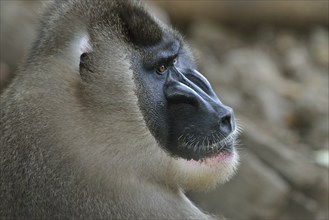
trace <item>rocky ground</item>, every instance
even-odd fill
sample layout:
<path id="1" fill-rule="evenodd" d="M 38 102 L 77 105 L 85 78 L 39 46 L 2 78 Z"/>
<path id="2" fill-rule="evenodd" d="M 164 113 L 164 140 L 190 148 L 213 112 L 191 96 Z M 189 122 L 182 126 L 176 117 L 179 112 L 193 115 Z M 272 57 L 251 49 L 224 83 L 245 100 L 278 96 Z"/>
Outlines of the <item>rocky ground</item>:
<path id="1" fill-rule="evenodd" d="M 241 166 L 236 176 L 228 183 L 212 191 L 205 193 L 190 192 L 189 196 L 202 208 L 212 213 L 222 214 L 229 219 L 314 219 L 321 220 L 328 219 L 328 159 L 328 83 L 329 56 L 328 51 L 328 26 L 310 25 L 306 28 L 282 27 L 271 25 L 258 25 L 239 27 L 225 26 L 206 19 L 198 19 L 182 25 L 177 21 L 173 20 L 184 33 L 196 56 L 200 71 L 208 78 L 221 100 L 226 104 L 234 108 L 237 119 L 243 130 L 238 148 L 241 156 Z M 29 13 L 40 9 L 38 1 L 16 1 L 11 5 L 5 5 L 10 1 L 1 1 L 1 47 L 0 92 L 13 75 L 33 38 L 36 13 Z"/>

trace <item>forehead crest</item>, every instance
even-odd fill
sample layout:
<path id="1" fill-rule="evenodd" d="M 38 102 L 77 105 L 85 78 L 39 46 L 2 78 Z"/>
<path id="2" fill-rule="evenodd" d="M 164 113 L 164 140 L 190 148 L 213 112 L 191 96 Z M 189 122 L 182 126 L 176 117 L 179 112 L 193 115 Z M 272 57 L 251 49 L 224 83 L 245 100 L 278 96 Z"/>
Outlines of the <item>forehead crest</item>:
<path id="1" fill-rule="evenodd" d="M 138 46 L 152 46 L 160 42 L 163 34 L 161 29 L 154 19 L 152 17 L 142 6 L 134 4 L 125 0 L 124 3 L 120 6 L 119 13 L 120 18 L 123 24 L 124 33 L 130 41 Z"/>

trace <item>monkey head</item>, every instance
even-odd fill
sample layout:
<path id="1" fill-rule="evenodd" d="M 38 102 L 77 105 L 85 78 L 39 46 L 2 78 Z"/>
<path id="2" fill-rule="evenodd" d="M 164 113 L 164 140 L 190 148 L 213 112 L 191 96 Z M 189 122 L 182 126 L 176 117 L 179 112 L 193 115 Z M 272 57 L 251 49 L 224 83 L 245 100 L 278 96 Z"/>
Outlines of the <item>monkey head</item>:
<path id="1" fill-rule="evenodd" d="M 216 183 L 226 181 L 234 172 L 238 163 L 238 155 L 235 148 L 235 144 L 238 131 L 232 108 L 223 104 L 214 92 L 210 84 L 204 76 L 196 70 L 195 64 L 189 48 L 179 33 L 159 21 L 151 15 L 140 5 L 124 3 L 118 11 L 122 24 L 119 35 L 123 37 L 114 39 L 111 34 L 111 54 L 98 56 L 97 60 L 101 60 L 108 67 L 120 65 L 125 66 L 125 71 L 111 76 L 107 73 L 102 73 L 111 77 L 111 85 L 106 84 L 104 77 L 98 82 L 99 93 L 109 92 L 108 94 L 120 92 L 125 100 L 135 100 L 134 105 L 123 105 L 121 100 L 113 104 L 125 112 L 126 120 L 132 122 L 136 116 L 129 119 L 129 115 L 133 115 L 139 110 L 144 124 L 139 129 L 144 126 L 155 139 L 157 148 L 148 159 L 162 165 L 163 169 L 158 169 L 153 172 L 162 172 L 169 184 L 177 184 L 187 188 L 206 188 L 216 185 Z M 105 61 L 108 56 L 117 57 L 116 61 Z M 125 47 L 120 46 L 114 47 L 116 41 L 124 43 Z M 82 56 L 82 63 L 84 64 L 86 58 Z"/>

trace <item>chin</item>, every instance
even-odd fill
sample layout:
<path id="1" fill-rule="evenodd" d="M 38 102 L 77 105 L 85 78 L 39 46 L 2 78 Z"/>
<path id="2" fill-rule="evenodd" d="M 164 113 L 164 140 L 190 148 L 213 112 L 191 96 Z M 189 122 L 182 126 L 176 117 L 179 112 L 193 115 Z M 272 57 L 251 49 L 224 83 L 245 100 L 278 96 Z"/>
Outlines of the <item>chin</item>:
<path id="1" fill-rule="evenodd" d="M 189 160 L 182 158 L 172 158 L 172 162 L 169 171 L 169 173 L 180 187 L 187 190 L 208 190 L 213 188 L 220 183 L 227 182 L 235 173 L 239 164 L 239 156 L 235 148 L 233 146 L 231 151 L 225 150 L 213 155 L 209 157 L 198 160 L 193 159 Z"/>

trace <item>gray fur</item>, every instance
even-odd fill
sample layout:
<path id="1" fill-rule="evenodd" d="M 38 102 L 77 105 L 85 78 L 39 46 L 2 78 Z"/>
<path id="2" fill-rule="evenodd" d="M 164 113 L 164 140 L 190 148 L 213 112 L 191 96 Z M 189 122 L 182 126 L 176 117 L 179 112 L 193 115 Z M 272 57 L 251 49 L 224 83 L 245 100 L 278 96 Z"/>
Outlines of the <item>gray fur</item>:
<path id="1" fill-rule="evenodd" d="M 69 1 L 57 1 L 50 6 L 43 18 L 39 37 L 21 71 L 1 97 L 0 158 L 1 175 L 0 186 L 0 219 L 50 219 L 103 219 L 114 218 L 149 219 L 153 218 L 168 219 L 205 219 L 210 218 L 194 206 L 184 195 L 181 188 L 207 188 L 228 178 L 233 172 L 235 164 L 230 167 L 217 167 L 206 171 L 202 167 L 198 170 L 187 168 L 182 160 L 172 158 L 158 146 L 156 141 L 147 128 L 139 108 L 135 92 L 136 88 L 127 54 L 130 49 L 120 32 L 120 21 L 113 12 L 119 8 L 122 1 L 99 0 Z M 89 75 L 87 81 L 79 77 L 79 57 L 82 51 L 91 51 L 92 68 L 94 75 Z M 138 1 L 126 4 L 140 4 Z"/>

